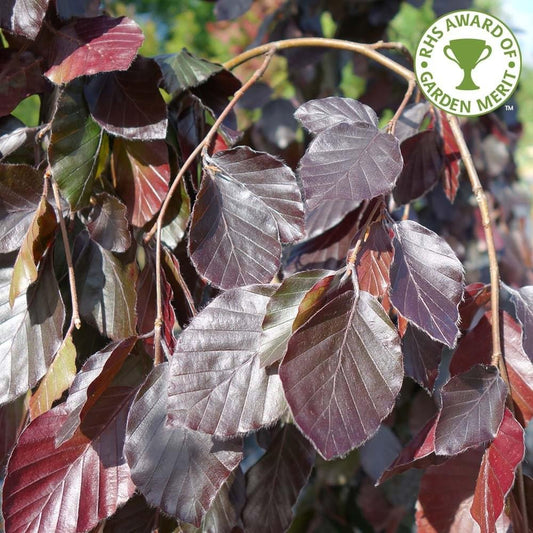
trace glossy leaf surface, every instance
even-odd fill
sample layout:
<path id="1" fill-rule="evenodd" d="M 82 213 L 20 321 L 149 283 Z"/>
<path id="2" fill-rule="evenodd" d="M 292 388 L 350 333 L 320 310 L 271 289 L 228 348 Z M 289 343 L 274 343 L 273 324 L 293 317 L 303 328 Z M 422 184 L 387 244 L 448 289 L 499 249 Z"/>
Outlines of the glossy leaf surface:
<path id="1" fill-rule="evenodd" d="M 391 301 L 399 312 L 434 339 L 450 346 L 454 346 L 459 334 L 457 323 L 459 318 L 458 305 L 462 298 L 464 281 L 463 267 L 446 241 L 428 229 L 413 221 L 402 221 L 394 225 L 394 257 L 391 268 Z"/>
<path id="2" fill-rule="evenodd" d="M 360 445 L 375 433 L 381 421 L 391 410 L 402 383 L 403 372 L 399 342 L 396 331 L 378 301 L 367 293 L 361 292 L 359 298 L 355 300 L 353 292 L 347 292 L 331 300 L 307 322 L 295 332 L 290 341 L 287 353 L 280 367 L 280 374 L 287 399 L 295 421 L 302 431 L 313 443 L 322 456 L 327 459 L 342 455 Z"/>
<path id="3" fill-rule="evenodd" d="M 132 471 L 132 478 L 138 488 L 150 504 L 159 506 L 163 511 L 181 520 L 199 526 L 209 507 L 222 485 L 241 460 L 240 446 L 231 441 L 217 442 L 212 437 L 180 427 L 168 428 L 165 424 L 167 410 L 168 364 L 164 363 L 159 365 L 152 371 L 139 391 L 129 415 L 125 448 L 125 454 Z"/>
<path id="4" fill-rule="evenodd" d="M 280 379 L 278 375 L 261 367 L 259 354 L 262 332 L 261 328 L 269 298 L 275 290 L 275 286 L 253 287 L 229 290 L 214 300 L 196 316 L 179 338 L 170 366 L 168 415 L 173 427 L 181 425 L 222 438 L 226 438 L 245 433 L 276 421 L 284 413 L 285 405 Z"/>
<path id="5" fill-rule="evenodd" d="M 130 388 L 110 388 L 95 406 L 91 416 L 86 419 L 83 427 L 68 441 L 56 448 L 55 443 L 56 432 L 68 414 L 67 408 L 61 405 L 37 418 L 25 429 L 10 460 L 4 486 L 3 511 L 7 530 L 13 531 L 33 531 L 37 532 L 60 531 L 70 532 L 85 531 L 95 526 L 100 520 L 113 514 L 120 505 L 126 502 L 135 490 L 123 453 L 127 413 L 133 397 Z"/>
<path id="6" fill-rule="evenodd" d="M 55 34 L 52 67 L 47 70 L 46 75 L 55 84 L 65 84 L 80 76 L 106 72 L 127 70 L 133 61 L 144 38 L 141 30 L 134 21 L 126 17 L 114 18 L 103 16 L 98 17 L 80 19 L 62 28 Z"/>
<path id="7" fill-rule="evenodd" d="M 61 95 L 58 104 L 51 126 L 52 132 L 48 153 L 52 174 L 63 195 L 68 201 L 72 209 L 78 209 L 87 205 L 91 194 L 98 163 L 98 156 L 102 140 L 103 132 L 90 116 L 84 99 L 81 85 L 77 83 L 66 88 Z"/>

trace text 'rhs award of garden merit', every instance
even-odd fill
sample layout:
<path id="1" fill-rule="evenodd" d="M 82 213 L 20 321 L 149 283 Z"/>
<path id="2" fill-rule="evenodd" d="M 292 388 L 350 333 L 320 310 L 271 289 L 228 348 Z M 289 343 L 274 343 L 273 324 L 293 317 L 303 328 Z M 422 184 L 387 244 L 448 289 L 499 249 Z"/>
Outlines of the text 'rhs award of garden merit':
<path id="1" fill-rule="evenodd" d="M 415 71 L 420 88 L 428 100 L 443 110 L 456 115 L 469 116 L 479 116 L 490 112 L 502 106 L 511 96 L 518 84 L 521 70 L 521 55 L 518 43 L 512 31 L 498 18 L 476 11 L 465 10 L 452 12 L 440 18 L 429 27 L 419 42 L 415 59 Z"/>

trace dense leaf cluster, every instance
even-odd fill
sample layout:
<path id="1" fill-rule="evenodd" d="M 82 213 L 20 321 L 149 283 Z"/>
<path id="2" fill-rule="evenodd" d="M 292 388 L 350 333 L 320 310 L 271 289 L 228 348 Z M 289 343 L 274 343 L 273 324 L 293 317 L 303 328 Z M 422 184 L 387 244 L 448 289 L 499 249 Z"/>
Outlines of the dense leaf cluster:
<path id="1" fill-rule="evenodd" d="M 416 504 L 416 524 L 423 531 L 490 531 L 523 521 L 519 499 L 511 489 L 524 454 L 524 428 L 533 415 L 533 293 L 526 270 L 519 280 L 503 272 L 501 321 L 506 377 L 491 364 L 492 340 L 491 287 L 471 279 L 482 272 L 464 246 L 482 230 L 460 176 L 460 153 L 446 116 L 423 101 L 406 106 L 393 133 L 381 130 L 376 112 L 363 102 L 337 96 L 306 99 L 287 120 L 291 102 L 272 99 L 243 102 L 240 111 L 262 107 L 262 119 L 241 135 L 233 111 L 178 184 L 176 174 L 242 84 L 231 72 L 185 51 L 149 59 L 136 54 L 144 37 L 133 20 L 102 15 L 91 2 L 11 0 L 0 5 L 0 24 L 8 46 L 0 50 L 2 97 L 0 103 L 0 460 L 3 466 L 2 511 L 6 531 L 153 531 L 283 531 L 289 528 L 298 499 L 293 531 L 318 530 L 344 514 L 351 523 L 393 528 Z M 491 143 L 511 144 L 513 132 L 494 116 L 466 125 L 485 183 L 508 175 L 500 162 L 489 159 Z M 41 123 L 31 129 L 10 114 L 20 101 L 33 93 L 41 96 Z M 496 238 L 512 241 L 513 213 L 494 190 L 502 212 Z M 161 223 L 161 249 L 148 236 L 173 185 L 176 189 Z M 154 327 L 162 330 L 163 363 L 158 360 Z M 499 245 L 503 267 L 509 246 Z M 298 122 L 307 140 L 297 140 Z M 350 516 L 353 501 L 362 516 Z M 281 132 L 272 115 L 285 123 Z"/>

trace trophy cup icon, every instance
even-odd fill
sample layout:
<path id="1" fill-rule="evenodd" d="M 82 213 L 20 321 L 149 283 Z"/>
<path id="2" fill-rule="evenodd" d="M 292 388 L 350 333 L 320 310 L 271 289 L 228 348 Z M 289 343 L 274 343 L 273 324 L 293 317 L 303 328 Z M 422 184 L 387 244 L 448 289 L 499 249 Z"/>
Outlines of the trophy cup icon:
<path id="1" fill-rule="evenodd" d="M 472 78 L 472 71 L 480 62 L 488 58 L 491 54 L 492 50 L 490 46 L 486 44 L 484 40 L 469 38 L 451 40 L 449 44 L 444 47 L 444 55 L 449 59 L 455 62 L 464 72 L 464 76 L 462 82 L 455 88 L 462 90 L 475 90 L 480 88 L 474 82 Z"/>

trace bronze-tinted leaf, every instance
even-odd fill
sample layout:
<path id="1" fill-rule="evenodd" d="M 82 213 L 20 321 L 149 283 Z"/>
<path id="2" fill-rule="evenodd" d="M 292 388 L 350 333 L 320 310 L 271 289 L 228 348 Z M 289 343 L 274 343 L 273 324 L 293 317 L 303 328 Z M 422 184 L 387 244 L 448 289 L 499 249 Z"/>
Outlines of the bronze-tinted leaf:
<path id="1" fill-rule="evenodd" d="M 135 490 L 123 452 L 127 415 L 135 390 L 127 387 L 114 387 L 107 390 L 97 403 L 79 431 L 68 441 L 56 448 L 55 441 L 56 433 L 68 414 L 66 407 L 61 405 L 35 419 L 23 432 L 10 459 L 4 485 L 3 512 L 7 530 L 44 532 L 56 531 L 73 532 L 90 530 L 101 520 L 113 514 L 117 508 L 128 500 Z"/>
<path id="2" fill-rule="evenodd" d="M 271 285 L 235 289 L 227 291 L 215 299 L 197 315 L 179 337 L 170 366 L 169 401 L 168 410 L 169 422 L 174 426 L 183 426 L 222 438 L 245 434 L 264 425 L 272 424 L 282 415 L 286 408 L 280 380 L 277 373 L 261 368 L 259 351 L 262 333 L 262 325 L 268 301 L 276 287 Z"/>
<path id="3" fill-rule="evenodd" d="M 120 71 L 128 69 L 135 57 L 138 49 L 143 41 L 142 31 L 134 21 L 126 17 L 115 18 L 101 16 L 92 18 L 82 18 L 63 27 L 56 31 L 53 43 L 54 49 L 51 58 L 52 65 L 45 74 L 55 84 L 65 84 L 80 76 L 95 74 L 101 72 Z"/>
<path id="4" fill-rule="evenodd" d="M 138 56 L 127 71 L 98 74 L 89 81 L 85 87 L 85 95 L 92 116 L 105 130 L 112 134 L 134 140 L 153 140 L 165 138 L 167 129 L 166 106 L 158 88 L 158 84 L 161 74 L 158 66 L 153 60 Z"/>
<path id="5" fill-rule="evenodd" d="M 132 479 L 149 504 L 159 506 L 164 512 L 184 521 L 199 526 L 217 493 L 231 473 L 238 465 L 242 457 L 241 446 L 234 441 L 219 442 L 209 436 L 180 427 L 168 428 L 165 424 L 167 409 L 167 390 L 169 378 L 168 364 L 164 363 L 155 367 L 139 391 L 129 414 L 125 447 L 125 454 L 132 473 Z"/>
<path id="6" fill-rule="evenodd" d="M 454 346 L 459 334 L 458 323 L 458 305 L 462 298 L 464 282 L 463 266 L 445 240 L 430 230 L 413 221 L 406 220 L 395 224 L 393 229 L 395 236 L 393 241 L 394 257 L 391 269 L 391 302 L 402 315 L 433 338 L 450 346 Z"/>
<path id="7" fill-rule="evenodd" d="M 170 169 L 167 146 L 165 142 L 161 140 L 149 142 L 131 141 L 119 139 L 114 140 L 112 162 L 116 182 L 115 186 L 118 194 L 127 206 L 128 212 L 128 218 L 134 226 L 142 227 L 153 218 L 154 214 L 159 210 L 167 192 L 170 178 Z"/>
<path id="8" fill-rule="evenodd" d="M 403 380 L 402 360 L 398 334 L 378 301 L 368 293 L 362 291 L 357 299 L 352 290 L 332 299 L 295 332 L 290 340 L 287 353 L 280 367 L 280 374 L 287 399 L 295 421 L 302 431 L 313 443 L 322 456 L 327 459 L 342 455 L 363 443 L 376 432 L 382 419 L 391 411 Z"/>

